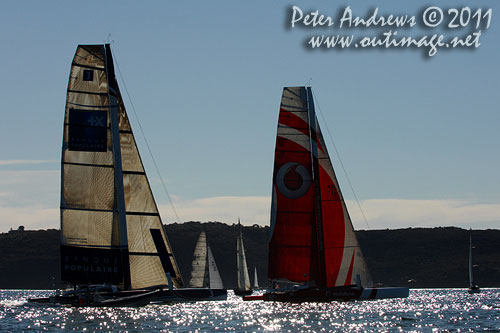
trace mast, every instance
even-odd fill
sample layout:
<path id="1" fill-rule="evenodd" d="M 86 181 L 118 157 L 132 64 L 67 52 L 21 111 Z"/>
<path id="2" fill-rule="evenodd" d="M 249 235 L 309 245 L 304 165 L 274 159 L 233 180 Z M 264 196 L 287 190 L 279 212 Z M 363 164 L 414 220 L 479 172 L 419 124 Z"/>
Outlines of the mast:
<path id="1" fill-rule="evenodd" d="M 470 234 L 469 251 L 469 285 L 472 286 L 473 286 L 474 282 L 473 276 L 473 272 L 472 255 L 472 237 Z"/>
<path id="2" fill-rule="evenodd" d="M 317 250 L 317 258 L 313 258 L 312 263 L 316 262 L 318 275 L 318 281 L 315 281 L 317 285 L 323 287 L 326 285 L 325 280 L 325 261 L 323 237 L 323 222 L 321 206 L 321 195 L 319 173 L 316 171 L 319 170 L 318 157 L 319 159 L 317 137 L 316 133 L 317 129 L 316 118 L 311 87 L 306 87 L 307 97 L 307 106 L 309 121 L 309 132 L 311 161 L 311 172 L 313 184 L 313 203 L 315 214 L 314 214 L 316 234 Z M 313 256 L 315 251 L 312 252 Z"/>
<path id="3" fill-rule="evenodd" d="M 129 290 L 131 285 L 128 246 L 127 228 L 124 191 L 122 161 L 120 142 L 119 120 L 118 109 L 118 87 L 116 83 L 112 56 L 110 46 L 110 44 L 105 44 L 106 70 L 106 74 L 108 86 L 108 92 L 110 116 L 113 155 L 115 170 L 114 179 L 115 177 L 116 201 L 118 213 L 120 244 L 120 249 L 122 256 L 122 264 L 124 268 L 124 288 Z"/>
<path id="4" fill-rule="evenodd" d="M 242 229 L 240 219 L 238 219 L 239 233 L 237 239 L 237 267 L 238 289 L 241 290 L 250 290 L 251 287 L 250 282 L 247 265 L 242 233 Z"/>

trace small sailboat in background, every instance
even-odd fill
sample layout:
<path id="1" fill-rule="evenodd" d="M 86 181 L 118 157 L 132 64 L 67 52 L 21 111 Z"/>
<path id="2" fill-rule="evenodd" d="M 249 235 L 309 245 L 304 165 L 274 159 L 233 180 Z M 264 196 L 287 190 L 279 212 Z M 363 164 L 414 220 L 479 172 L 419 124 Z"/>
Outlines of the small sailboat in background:
<path id="1" fill-rule="evenodd" d="M 208 244 L 205 231 L 202 231 L 198 239 L 193 256 L 191 275 L 189 284 L 191 288 L 204 288 L 210 290 L 214 297 L 210 300 L 221 300 L 227 298 L 227 291 L 224 289 L 222 280 L 219 273 L 214 257 L 209 244 Z"/>
<path id="2" fill-rule="evenodd" d="M 395 298 L 408 297 L 409 289 L 405 287 L 366 287 L 372 285 L 371 278 L 353 228 L 316 116 L 311 87 L 284 87 L 278 123 L 274 167 L 268 266 L 268 276 L 274 287 L 262 295 L 244 296 L 243 300 L 258 300 L 295 302 Z"/>
<path id="3" fill-rule="evenodd" d="M 242 229 L 241 224 L 238 218 L 238 222 L 239 232 L 237 238 L 237 281 L 238 285 L 237 289 L 234 289 L 234 293 L 237 295 L 248 295 L 252 293 L 249 275 L 247 266 L 245 250 L 243 240 Z"/>
<path id="4" fill-rule="evenodd" d="M 253 289 L 259 289 L 258 277 L 257 270 L 256 266 L 255 265 L 254 272 L 254 280 Z"/>
<path id="5" fill-rule="evenodd" d="M 472 248 L 473 250 L 472 241 L 472 237 L 470 234 L 469 251 L 469 284 L 468 293 L 471 294 L 476 293 L 480 293 L 480 287 L 474 282 L 473 273 L 472 254 Z"/>

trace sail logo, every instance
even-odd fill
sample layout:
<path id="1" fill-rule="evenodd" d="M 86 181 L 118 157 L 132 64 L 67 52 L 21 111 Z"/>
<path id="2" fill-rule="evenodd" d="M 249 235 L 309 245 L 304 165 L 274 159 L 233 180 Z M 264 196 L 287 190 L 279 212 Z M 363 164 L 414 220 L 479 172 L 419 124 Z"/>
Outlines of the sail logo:
<path id="1" fill-rule="evenodd" d="M 309 172 L 303 165 L 296 162 L 289 162 L 280 167 L 277 173 L 276 178 L 276 183 L 277 187 L 281 194 L 288 198 L 292 199 L 296 199 L 301 197 L 306 194 L 309 189 L 311 182 L 311 177 Z"/>
<path id="2" fill-rule="evenodd" d="M 107 112 L 99 110 L 86 110 L 70 109 L 69 113 L 68 146 L 69 150 L 82 151 L 107 152 Z"/>

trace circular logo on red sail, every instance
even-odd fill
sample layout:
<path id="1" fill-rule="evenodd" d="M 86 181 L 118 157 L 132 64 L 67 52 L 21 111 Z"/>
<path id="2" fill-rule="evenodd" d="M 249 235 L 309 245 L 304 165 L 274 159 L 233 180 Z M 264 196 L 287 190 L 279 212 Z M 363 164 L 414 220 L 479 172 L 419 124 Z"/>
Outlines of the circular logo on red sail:
<path id="1" fill-rule="evenodd" d="M 304 195 L 308 190 L 310 186 L 311 182 L 311 178 L 309 173 L 307 169 L 302 165 L 296 162 L 288 162 L 281 167 L 278 171 L 276 178 L 276 184 L 280 192 L 286 197 L 292 199 L 296 199 Z"/>

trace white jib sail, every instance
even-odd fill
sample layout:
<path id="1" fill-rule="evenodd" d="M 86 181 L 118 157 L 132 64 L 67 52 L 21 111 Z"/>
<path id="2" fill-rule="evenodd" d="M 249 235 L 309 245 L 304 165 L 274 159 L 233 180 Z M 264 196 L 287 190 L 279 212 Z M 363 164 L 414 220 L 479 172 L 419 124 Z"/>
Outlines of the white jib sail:
<path id="1" fill-rule="evenodd" d="M 207 254 L 208 266 L 209 284 L 209 288 L 214 289 L 223 289 L 223 284 L 217 267 L 211 250 L 209 245 L 207 243 Z"/>
<path id="2" fill-rule="evenodd" d="M 248 271 L 245 252 L 241 230 L 240 230 L 239 234 L 237 238 L 237 265 L 238 287 L 239 290 L 250 290 L 251 286 Z"/>

